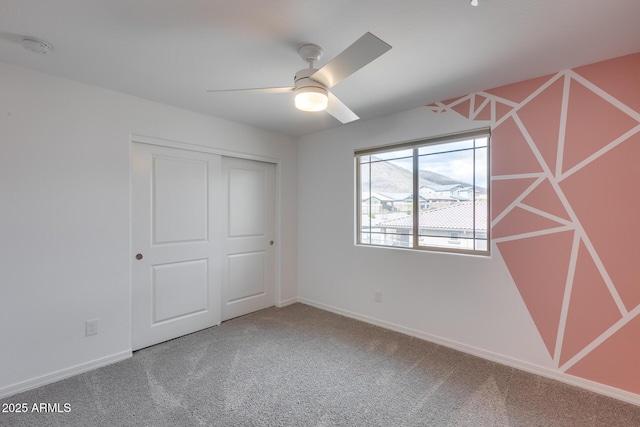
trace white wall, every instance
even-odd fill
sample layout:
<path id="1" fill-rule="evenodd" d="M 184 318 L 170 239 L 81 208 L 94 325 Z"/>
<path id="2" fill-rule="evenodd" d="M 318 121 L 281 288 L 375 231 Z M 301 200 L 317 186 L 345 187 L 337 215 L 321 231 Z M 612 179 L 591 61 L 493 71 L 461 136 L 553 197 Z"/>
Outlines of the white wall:
<path id="1" fill-rule="evenodd" d="M 293 138 L 202 115 L 87 85 L 69 81 L 0 63 L 0 397 L 28 387 L 130 355 L 130 133 L 208 146 L 240 153 L 279 159 L 280 235 L 280 302 L 297 296 L 297 228 L 296 144 Z M 85 319 L 99 318 L 99 335 L 84 337 Z"/>
<path id="2" fill-rule="evenodd" d="M 417 252 L 391 248 L 355 247 L 355 217 L 354 150 L 458 132 L 484 126 L 469 121 L 454 113 L 434 114 L 424 107 L 395 115 L 348 125 L 301 138 L 298 146 L 299 166 L 299 293 L 301 301 L 424 338 L 440 342 L 513 365 L 526 366 L 531 370 L 552 368 L 543 343 L 499 254 L 494 249 L 492 258 L 427 252 Z M 383 291 L 383 303 L 374 302 L 375 290 Z"/>

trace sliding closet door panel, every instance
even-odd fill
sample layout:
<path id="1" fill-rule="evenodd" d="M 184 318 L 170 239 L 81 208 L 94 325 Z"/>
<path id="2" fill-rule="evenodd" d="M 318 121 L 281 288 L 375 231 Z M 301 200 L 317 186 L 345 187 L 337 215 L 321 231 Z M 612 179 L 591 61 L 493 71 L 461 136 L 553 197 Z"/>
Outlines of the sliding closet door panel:
<path id="1" fill-rule="evenodd" d="M 223 223 L 225 224 L 222 295 L 223 300 L 222 313 L 223 320 L 246 314 L 275 304 L 275 165 L 268 163 L 224 157 L 222 161 L 224 202 L 223 215 Z"/>
<path id="2" fill-rule="evenodd" d="M 218 324 L 221 320 L 221 266 L 222 249 L 220 214 L 216 207 L 221 199 L 221 156 L 153 145 L 134 143 L 132 149 L 132 345 L 135 350 Z"/>

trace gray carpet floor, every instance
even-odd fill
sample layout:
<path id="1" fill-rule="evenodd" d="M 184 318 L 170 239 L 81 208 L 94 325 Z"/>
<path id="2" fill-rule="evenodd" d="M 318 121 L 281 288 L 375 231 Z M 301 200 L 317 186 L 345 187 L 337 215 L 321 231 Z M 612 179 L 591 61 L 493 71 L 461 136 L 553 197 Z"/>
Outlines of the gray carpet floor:
<path id="1" fill-rule="evenodd" d="M 640 407 L 625 403 L 420 340 L 301 304 L 282 308 L 271 308 L 226 322 L 221 325 L 135 352 L 133 358 L 4 399 L 0 403 L 70 403 L 69 413 L 0 414 L 1 426 L 398 426 L 640 426 Z"/>

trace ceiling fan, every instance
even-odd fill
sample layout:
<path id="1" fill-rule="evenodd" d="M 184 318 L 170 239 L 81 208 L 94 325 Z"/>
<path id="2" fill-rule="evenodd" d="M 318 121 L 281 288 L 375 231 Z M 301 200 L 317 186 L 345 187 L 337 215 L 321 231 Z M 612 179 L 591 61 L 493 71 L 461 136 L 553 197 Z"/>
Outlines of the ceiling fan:
<path id="1" fill-rule="evenodd" d="M 308 63 L 309 67 L 298 71 L 294 77 L 294 86 L 239 89 L 208 90 L 213 93 L 237 91 L 259 93 L 278 93 L 295 92 L 295 106 L 299 109 L 305 111 L 320 111 L 325 110 L 342 123 L 347 123 L 358 119 L 358 116 L 329 91 L 329 89 L 391 49 L 391 46 L 368 31 L 361 37 L 320 69 L 315 69 L 314 65 L 322 55 L 323 51 L 319 46 L 312 44 L 303 45 L 298 51 L 303 60 Z"/>

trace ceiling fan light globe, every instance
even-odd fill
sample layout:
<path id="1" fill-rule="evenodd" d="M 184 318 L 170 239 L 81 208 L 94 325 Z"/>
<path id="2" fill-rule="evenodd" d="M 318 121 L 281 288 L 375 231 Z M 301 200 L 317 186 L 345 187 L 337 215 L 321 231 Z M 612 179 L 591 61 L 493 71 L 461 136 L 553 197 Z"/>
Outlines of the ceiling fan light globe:
<path id="1" fill-rule="evenodd" d="M 296 89 L 295 96 L 295 106 L 300 110 L 310 112 L 321 111 L 326 109 L 328 105 L 328 98 L 327 91 L 318 87 L 305 87 Z"/>

